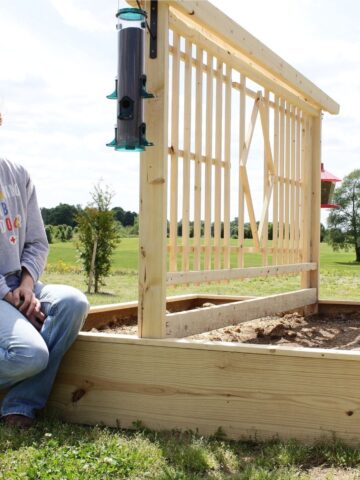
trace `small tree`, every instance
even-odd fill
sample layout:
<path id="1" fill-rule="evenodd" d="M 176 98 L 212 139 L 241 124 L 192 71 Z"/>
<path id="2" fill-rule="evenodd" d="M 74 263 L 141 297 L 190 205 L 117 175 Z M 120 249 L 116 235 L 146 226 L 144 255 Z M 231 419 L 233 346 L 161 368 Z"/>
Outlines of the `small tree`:
<path id="1" fill-rule="evenodd" d="M 354 246 L 356 257 L 356 261 L 360 263 L 360 169 L 356 169 L 345 177 L 340 187 L 335 190 L 334 199 L 339 208 L 333 210 L 330 214 L 327 221 L 328 225 L 328 240 L 335 251 L 342 249 L 347 251 Z"/>
<path id="2" fill-rule="evenodd" d="M 45 231 L 47 238 L 48 243 L 51 244 L 53 243 L 53 227 L 50 225 L 46 225 L 45 227 Z"/>
<path id="3" fill-rule="evenodd" d="M 110 272 L 112 254 L 116 246 L 119 242 L 119 234 L 114 214 L 109 208 L 113 196 L 108 187 L 103 188 L 99 182 L 91 193 L 92 200 L 84 210 L 79 212 L 76 218 L 78 225 L 78 236 L 79 244 L 78 248 L 86 275 L 88 286 L 88 294 L 94 286 L 94 292 L 98 293 L 101 285 L 103 285 L 103 280 Z"/>

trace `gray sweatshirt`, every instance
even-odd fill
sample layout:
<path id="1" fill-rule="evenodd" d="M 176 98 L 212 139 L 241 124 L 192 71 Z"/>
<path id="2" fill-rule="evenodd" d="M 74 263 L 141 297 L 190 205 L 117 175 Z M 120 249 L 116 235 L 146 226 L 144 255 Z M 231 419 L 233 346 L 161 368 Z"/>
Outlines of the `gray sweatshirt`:
<path id="1" fill-rule="evenodd" d="M 40 211 L 37 202 L 35 189 L 27 171 L 21 166 L 0 158 L 0 300 L 11 290 L 6 280 L 21 272 L 22 267 L 26 268 L 36 283 L 44 269 L 48 252 L 48 243 Z"/>

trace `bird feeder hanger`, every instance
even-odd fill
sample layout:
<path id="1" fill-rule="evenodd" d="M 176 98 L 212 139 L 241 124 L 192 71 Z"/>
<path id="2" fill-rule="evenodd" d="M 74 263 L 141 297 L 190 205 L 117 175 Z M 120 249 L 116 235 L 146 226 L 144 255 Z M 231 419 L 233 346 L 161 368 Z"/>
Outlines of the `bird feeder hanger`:
<path id="1" fill-rule="evenodd" d="M 336 183 L 342 180 L 336 177 L 332 174 L 324 169 L 324 165 L 325 164 L 321 163 L 321 208 L 338 208 L 338 205 L 332 203 L 333 196 L 335 188 Z"/>

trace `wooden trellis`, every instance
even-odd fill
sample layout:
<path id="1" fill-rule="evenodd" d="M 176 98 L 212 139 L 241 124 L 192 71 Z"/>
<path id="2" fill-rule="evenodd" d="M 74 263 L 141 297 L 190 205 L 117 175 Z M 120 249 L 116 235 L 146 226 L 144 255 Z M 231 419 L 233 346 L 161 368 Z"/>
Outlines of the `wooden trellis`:
<path id="1" fill-rule="evenodd" d="M 237 343 L 198 341 L 182 337 L 228 324 L 305 306 L 323 313 L 360 311 L 360 302 L 318 301 L 320 202 L 321 112 L 338 113 L 339 106 L 303 76 L 207 1 L 161 0 L 158 5 L 157 59 L 147 59 L 146 71 L 148 88 L 156 97 L 146 101 L 147 138 L 156 144 L 141 155 L 140 166 L 140 241 L 139 302 L 93 307 L 82 332 L 62 363 L 50 403 L 66 420 L 130 428 L 139 420 L 149 429 L 197 430 L 201 435 L 213 435 L 221 429 L 230 438 L 296 438 L 307 442 L 335 436 L 358 445 L 359 419 L 359 352 Z M 198 283 L 283 274 L 300 273 L 301 283 L 296 291 L 255 298 L 241 296 L 203 295 L 196 292 Z M 138 308 L 139 335 L 94 333 L 93 329 L 114 321 L 124 321 L 135 316 Z M 167 284 L 192 283 L 195 293 L 166 299 Z M 249 220 L 254 238 L 252 244 L 244 243 L 244 224 Z M 231 241 L 230 221 L 235 215 L 239 239 Z M 259 266 L 248 268 L 249 254 L 262 260 Z M 271 241 L 266 234 L 271 221 L 274 233 Z M 201 308 L 205 302 L 212 302 L 213 307 Z M 255 192 L 256 183 L 261 184 L 261 191 Z M 149 13 L 150 1 L 143 5 Z M 255 164 L 257 169 L 255 180 L 252 169 Z"/>
<path id="2" fill-rule="evenodd" d="M 145 337 L 180 336 L 249 319 L 249 308 L 253 317 L 308 305 L 316 305 L 318 298 L 320 207 L 321 117 L 323 109 L 336 114 L 339 106 L 323 92 L 208 2 L 176 1 L 163 1 L 158 3 L 158 55 L 156 59 L 147 59 L 146 66 L 149 88 L 156 96 L 145 105 L 148 137 L 156 144 L 141 155 L 140 218 L 139 335 Z M 205 309 L 203 313 L 186 312 L 166 314 L 166 285 L 208 282 L 275 274 L 301 273 L 301 289 L 295 292 L 247 301 Z M 256 181 L 263 186 L 261 209 L 254 207 L 259 201 L 254 192 L 254 180 L 249 173 L 255 161 L 258 169 Z M 248 269 L 245 258 L 248 253 L 261 253 L 261 266 Z M 247 219 L 250 223 L 253 241 L 251 246 L 244 244 L 244 224 Z M 256 129 L 260 130 L 261 150 L 252 151 Z M 231 218 L 236 216 L 237 240 L 231 242 Z M 268 237 L 269 220 L 273 225 L 272 242 Z M 143 2 L 143 7 L 149 11 L 149 2 Z"/>

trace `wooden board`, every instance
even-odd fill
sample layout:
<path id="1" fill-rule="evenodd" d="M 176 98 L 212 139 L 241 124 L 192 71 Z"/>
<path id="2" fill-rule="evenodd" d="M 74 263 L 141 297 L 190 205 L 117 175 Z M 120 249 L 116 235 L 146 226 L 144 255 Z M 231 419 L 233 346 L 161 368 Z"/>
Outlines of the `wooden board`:
<path id="1" fill-rule="evenodd" d="M 301 263 L 297 264 L 277 265 L 258 267 L 236 268 L 226 269 L 183 272 L 167 273 L 167 285 L 174 285 L 187 283 L 210 282 L 243 278 L 254 278 L 259 276 L 284 275 L 295 273 L 306 272 L 317 269 L 317 263 Z"/>
<path id="2" fill-rule="evenodd" d="M 139 223 L 139 290 L 138 294 L 139 302 L 138 328 L 141 336 L 145 337 L 160 338 L 164 336 L 164 324 L 166 293 L 167 220 L 167 214 L 166 210 L 167 200 L 168 114 L 168 6 L 164 3 L 160 3 L 158 7 L 158 22 L 164 27 L 158 31 L 158 43 L 164 47 L 158 49 L 157 59 L 146 59 L 146 70 L 148 77 L 148 89 L 156 97 L 148 100 L 145 106 L 145 120 L 148 127 L 146 136 L 155 144 L 140 155 L 140 200 Z M 149 46 L 149 35 L 147 35 L 147 50 Z"/>
<path id="3" fill-rule="evenodd" d="M 260 73 L 267 72 L 268 79 L 275 79 L 276 83 L 286 86 L 291 93 L 296 93 L 303 101 L 316 104 L 319 108 L 334 114 L 339 113 L 339 105 L 331 98 L 313 83 L 257 39 L 208 1 L 170 0 L 168 2 L 174 13 L 181 12 L 185 20 L 195 23 L 198 27 L 203 27 L 216 36 L 220 45 L 223 41 L 226 46 L 232 47 L 243 55 L 244 61 L 253 70 Z"/>
<path id="4" fill-rule="evenodd" d="M 103 335 L 86 333 L 81 335 L 65 357 L 59 372 L 49 405 L 68 421 L 95 425 L 100 424 L 130 428 L 139 421 L 146 427 L 157 430 L 177 429 L 198 431 L 199 435 L 213 435 L 220 427 L 229 439 L 250 438 L 261 440 L 279 436 L 283 439 L 296 438 L 303 441 L 313 441 L 324 437 L 341 439 L 349 443 L 357 443 L 360 429 L 360 385 L 359 380 L 360 352 L 345 352 L 268 346 L 238 345 L 226 343 L 127 338 L 117 335 Z"/>
<path id="5" fill-rule="evenodd" d="M 166 314 L 166 337 L 179 338 L 196 334 L 224 327 L 228 325 L 233 325 L 254 319 L 283 312 L 313 304 L 316 302 L 316 289 L 314 288 L 279 294 L 227 304 L 184 312 Z"/>

